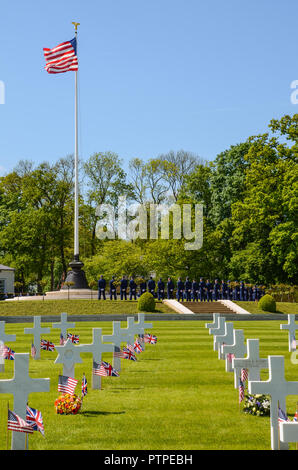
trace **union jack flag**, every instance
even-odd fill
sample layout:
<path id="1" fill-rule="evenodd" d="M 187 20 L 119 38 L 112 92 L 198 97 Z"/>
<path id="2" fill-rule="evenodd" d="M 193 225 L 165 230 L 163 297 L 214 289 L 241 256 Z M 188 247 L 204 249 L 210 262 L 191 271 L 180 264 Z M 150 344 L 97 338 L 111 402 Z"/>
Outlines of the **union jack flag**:
<path id="1" fill-rule="evenodd" d="M 77 380 L 66 376 L 63 376 L 59 375 L 58 384 L 58 391 L 63 393 L 67 393 L 73 395 L 77 384 L 78 382 Z"/>
<path id="2" fill-rule="evenodd" d="M 293 421 L 296 422 L 298 421 L 298 411 L 296 411 L 294 416 Z"/>
<path id="3" fill-rule="evenodd" d="M 42 415 L 40 411 L 32 408 L 27 405 L 26 410 L 26 422 L 30 424 L 31 424 L 32 427 L 34 431 L 39 431 L 44 437 L 44 427 L 43 422 Z"/>
<path id="4" fill-rule="evenodd" d="M 52 342 L 45 340 L 41 339 L 40 347 L 42 350 L 53 351 L 55 350 L 55 346 Z"/>
<path id="5" fill-rule="evenodd" d="M 77 46 L 77 42 L 75 37 L 74 39 L 62 43 L 52 49 L 47 48 L 43 48 L 44 56 L 46 61 L 45 70 L 49 73 L 53 74 L 62 73 L 69 71 L 77 71 L 78 69 Z"/>
<path id="6" fill-rule="evenodd" d="M 139 354 L 143 351 L 144 351 L 144 349 L 140 342 L 138 341 L 140 340 L 136 340 L 134 344 L 134 348 L 133 348 L 135 352 Z"/>
<path id="7" fill-rule="evenodd" d="M 154 344 L 157 342 L 157 337 L 154 335 L 146 334 L 144 337 L 144 339 L 145 343 Z"/>
<path id="8" fill-rule="evenodd" d="M 137 359 L 134 353 L 135 352 L 133 352 L 129 349 L 124 347 L 123 350 L 124 355 L 124 359 L 128 359 L 130 360 L 137 361 Z"/>
<path id="9" fill-rule="evenodd" d="M 93 367 L 92 371 L 93 375 L 106 376 L 108 375 L 106 370 L 102 362 L 100 364 L 95 361 L 93 361 Z"/>
<path id="10" fill-rule="evenodd" d="M 8 414 L 7 429 L 13 431 L 28 433 L 32 434 L 34 430 L 33 429 L 32 425 L 28 423 L 10 410 L 8 408 Z"/>
<path id="11" fill-rule="evenodd" d="M 103 365 L 106 371 L 108 377 L 109 376 L 113 376 L 118 377 L 119 375 L 119 373 L 111 366 L 112 365 L 104 361 L 102 361 L 102 365 Z"/>
<path id="12" fill-rule="evenodd" d="M 84 373 L 82 380 L 82 395 L 83 397 L 87 395 L 87 380 L 85 376 L 85 375 Z"/>
<path id="13" fill-rule="evenodd" d="M 75 334 L 68 333 L 67 336 L 67 338 L 70 338 L 72 342 L 72 343 L 77 344 L 79 343 L 79 336 L 77 335 L 73 335 Z"/>
<path id="14" fill-rule="evenodd" d="M 14 351 L 10 348 L 8 346 L 4 345 L 3 349 L 3 353 L 2 354 L 4 359 L 10 360 L 14 360 L 15 359 L 14 357 L 15 351 Z"/>

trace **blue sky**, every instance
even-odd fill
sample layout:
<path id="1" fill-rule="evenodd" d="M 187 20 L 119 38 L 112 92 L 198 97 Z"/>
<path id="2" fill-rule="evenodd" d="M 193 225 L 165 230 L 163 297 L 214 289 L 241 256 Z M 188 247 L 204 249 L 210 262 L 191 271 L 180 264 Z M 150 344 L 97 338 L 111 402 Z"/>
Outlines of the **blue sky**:
<path id="1" fill-rule="evenodd" d="M 110 150 L 118 154 L 123 160 L 125 168 L 130 159 L 136 157 L 148 159 L 169 151 L 183 149 L 195 153 L 208 160 L 214 160 L 217 154 L 255 134 L 267 132 L 269 120 L 298 112 L 297 105 L 291 104 L 291 81 L 298 79 L 298 3 L 294 0 L 273 1 L 269 0 L 242 2 L 238 0 L 117 0 L 59 1 L 13 0 L 1 6 L 0 25 L 0 79 L 5 85 L 5 104 L 0 105 L 0 167 L 2 174 L 12 169 L 20 159 L 52 162 L 74 151 L 74 73 L 51 75 L 44 70 L 43 46 L 51 48 L 74 36 L 72 21 L 80 22 L 78 41 L 80 113 L 80 156 L 85 161 L 93 152 Z"/>

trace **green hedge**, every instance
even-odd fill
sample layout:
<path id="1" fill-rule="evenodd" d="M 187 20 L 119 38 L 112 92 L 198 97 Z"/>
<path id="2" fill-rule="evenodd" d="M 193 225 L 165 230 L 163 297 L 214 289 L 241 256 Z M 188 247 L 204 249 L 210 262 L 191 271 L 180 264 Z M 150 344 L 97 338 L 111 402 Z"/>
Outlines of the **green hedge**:
<path id="1" fill-rule="evenodd" d="M 152 294 L 146 292 L 142 294 L 138 300 L 138 310 L 141 312 L 151 312 L 155 311 L 155 299 Z"/>
<path id="2" fill-rule="evenodd" d="M 267 294 L 260 299 L 258 303 L 258 307 L 262 309 L 264 311 L 275 313 L 276 311 L 276 303 L 274 299 L 271 295 Z"/>

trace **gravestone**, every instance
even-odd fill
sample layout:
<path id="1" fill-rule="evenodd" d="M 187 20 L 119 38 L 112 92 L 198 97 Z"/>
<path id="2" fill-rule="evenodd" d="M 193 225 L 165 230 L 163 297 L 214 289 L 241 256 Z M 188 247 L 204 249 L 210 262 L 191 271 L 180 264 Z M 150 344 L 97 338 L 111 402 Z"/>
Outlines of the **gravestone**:
<path id="1" fill-rule="evenodd" d="M 74 369 L 75 369 L 75 365 L 83 362 L 80 356 L 79 346 L 76 346 L 70 339 L 66 339 L 68 340 L 62 345 L 54 346 L 58 353 L 58 355 L 54 363 L 57 364 L 63 364 L 63 371 L 62 375 L 72 378 L 75 378 L 75 374 Z"/>
<path id="2" fill-rule="evenodd" d="M 145 314 L 143 313 L 138 313 L 138 320 L 135 324 L 136 327 L 140 329 L 138 330 L 141 332 L 135 333 L 141 336 L 142 340 L 142 346 L 145 350 L 145 345 L 144 338 L 145 330 L 153 328 L 153 324 L 151 323 L 145 323 Z"/>
<path id="3" fill-rule="evenodd" d="M 3 341 L 0 340 L 0 372 L 4 372 L 4 355 L 3 357 L 4 351 L 4 345 Z"/>
<path id="4" fill-rule="evenodd" d="M 266 381 L 248 381 L 248 392 L 251 394 L 262 394 L 271 396 L 270 403 L 270 417 L 271 439 L 271 446 L 272 450 L 284 449 L 288 449 L 288 445 L 285 443 L 279 443 L 279 427 L 278 414 L 279 406 L 286 414 L 286 397 L 289 395 L 298 395 L 298 382 L 290 382 L 285 379 L 284 356 L 268 356 L 269 370 L 269 379 Z"/>
<path id="5" fill-rule="evenodd" d="M 279 422 L 280 440 L 283 443 L 298 443 L 298 422 L 281 422 L 280 424 Z"/>
<path id="6" fill-rule="evenodd" d="M 224 345 L 222 348 L 224 355 L 228 354 L 232 354 L 234 358 L 243 358 L 247 354 L 247 350 L 246 346 L 244 342 L 244 334 L 243 330 L 237 330 L 239 329 L 233 331 L 233 344 L 229 345 Z M 237 389 L 239 385 L 239 380 L 241 376 L 241 368 L 235 366 L 233 369 L 232 362 L 228 360 L 228 358 L 226 355 L 226 371 L 229 372 L 234 370 L 234 385 Z"/>
<path id="7" fill-rule="evenodd" d="M 218 326 L 209 330 L 209 334 L 213 335 L 214 336 L 218 335 L 219 336 L 225 334 L 225 319 L 224 317 L 220 317 L 218 321 Z M 215 351 L 215 343 L 213 340 L 213 348 Z"/>
<path id="8" fill-rule="evenodd" d="M 107 352 L 114 352 L 114 344 L 104 344 L 102 341 L 102 328 L 93 328 L 93 342 L 89 344 L 82 344 L 75 347 L 82 352 L 87 352 L 92 353 L 93 359 L 97 363 L 101 364 L 102 360 L 102 353 Z M 92 373 L 92 388 L 101 390 L 101 376 Z"/>
<path id="9" fill-rule="evenodd" d="M 103 335 L 102 338 L 104 342 L 112 342 L 114 346 L 113 363 L 113 367 L 119 372 L 121 369 L 121 358 L 114 354 L 120 352 L 122 343 L 125 342 L 127 343 L 130 339 L 130 333 L 126 330 L 128 329 L 121 329 L 121 322 L 119 321 L 113 321 L 113 334 L 111 335 Z"/>
<path id="10" fill-rule="evenodd" d="M 56 329 L 60 329 L 60 334 L 63 336 L 64 340 L 67 338 L 67 330 L 70 328 L 75 328 L 75 323 L 71 322 L 68 322 L 67 317 L 67 313 L 63 312 L 62 314 L 61 312 L 61 318 L 60 322 L 54 323 L 52 324 L 52 328 Z"/>
<path id="11" fill-rule="evenodd" d="M 295 332 L 298 328 L 298 324 L 295 323 L 295 314 L 289 314 L 288 317 L 288 324 L 282 324 L 280 325 L 280 329 L 284 330 L 288 330 L 288 344 L 289 352 L 295 351 L 296 349 L 296 345 Z"/>
<path id="12" fill-rule="evenodd" d="M 5 321 L 0 321 L 0 342 L 1 340 L 4 344 L 3 347 L 5 344 L 7 342 L 15 342 L 16 340 L 16 335 L 10 335 L 5 333 Z M 0 372 L 4 372 L 5 368 L 5 362 L 4 360 L 2 361 L 0 361 Z M 3 355 L 2 358 L 3 359 Z"/>
<path id="13" fill-rule="evenodd" d="M 135 323 L 134 317 L 127 317 L 127 327 L 122 329 L 123 333 L 128 335 L 127 336 L 128 340 L 127 341 L 128 344 L 134 346 L 135 339 L 135 335 L 142 334 L 144 334 L 144 326 L 140 323 Z"/>
<path id="14" fill-rule="evenodd" d="M 213 313 L 213 323 L 207 323 L 206 322 L 205 327 L 209 329 L 209 330 L 213 328 L 217 328 L 218 327 L 218 323 L 220 316 L 220 314 L 218 313 Z M 210 334 L 210 331 L 209 332 Z"/>
<path id="15" fill-rule="evenodd" d="M 16 353 L 14 363 L 14 375 L 13 379 L 0 380 L 0 393 L 11 394 L 13 395 L 13 411 L 22 419 L 26 420 L 26 409 L 29 394 L 33 393 L 48 392 L 50 391 L 50 378 L 44 378 L 32 379 L 29 375 L 29 353 Z M 25 433 L 13 431 L 12 434 L 12 441 L 11 450 L 25 450 Z"/>
<path id="16" fill-rule="evenodd" d="M 223 353 L 223 349 L 222 346 L 224 345 L 228 345 L 233 344 L 233 333 L 234 329 L 233 327 L 233 323 L 226 323 L 225 326 L 225 333 L 222 335 L 218 335 L 214 336 L 214 349 L 218 351 L 218 358 L 220 359 L 224 359 L 225 357 Z"/>
<path id="17" fill-rule="evenodd" d="M 260 371 L 264 369 L 268 369 L 268 358 L 259 358 L 259 339 L 247 339 L 247 356 L 243 358 L 236 358 L 232 359 L 232 366 L 234 370 L 234 368 L 243 369 L 247 369 L 248 373 L 248 381 L 260 381 Z"/>
<path id="18" fill-rule="evenodd" d="M 34 339 L 33 342 L 36 352 L 34 359 L 40 359 L 40 338 L 43 334 L 49 334 L 51 331 L 51 329 L 46 327 L 42 327 L 41 324 L 41 317 L 39 316 L 34 316 L 34 324 L 33 328 L 25 328 L 24 330 L 24 334 L 33 334 Z"/>

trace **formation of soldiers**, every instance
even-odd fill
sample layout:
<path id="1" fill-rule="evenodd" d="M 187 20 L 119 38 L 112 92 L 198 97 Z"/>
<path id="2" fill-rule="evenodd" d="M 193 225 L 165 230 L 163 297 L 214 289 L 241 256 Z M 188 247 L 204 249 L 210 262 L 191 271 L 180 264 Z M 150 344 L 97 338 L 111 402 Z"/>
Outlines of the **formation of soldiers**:
<path id="1" fill-rule="evenodd" d="M 264 287 L 255 285 L 247 284 L 243 282 L 220 281 L 217 279 L 212 283 L 208 278 L 206 281 L 202 278 L 198 281 L 194 279 L 192 281 L 187 277 L 185 281 L 179 278 L 176 287 L 170 276 L 165 283 L 161 278 L 156 282 L 151 276 L 147 282 L 144 278 L 137 283 L 133 277 L 128 280 L 126 276 L 123 276 L 119 283 L 114 277 L 110 280 L 108 284 L 102 275 L 98 281 L 98 299 L 106 300 L 106 291 L 108 286 L 110 300 L 117 300 L 117 287 L 119 286 L 120 300 L 137 300 L 143 293 L 148 292 L 159 300 L 168 299 L 174 299 L 175 295 L 178 301 L 193 301 L 210 302 L 220 300 L 245 301 L 257 301 L 265 294 Z"/>

